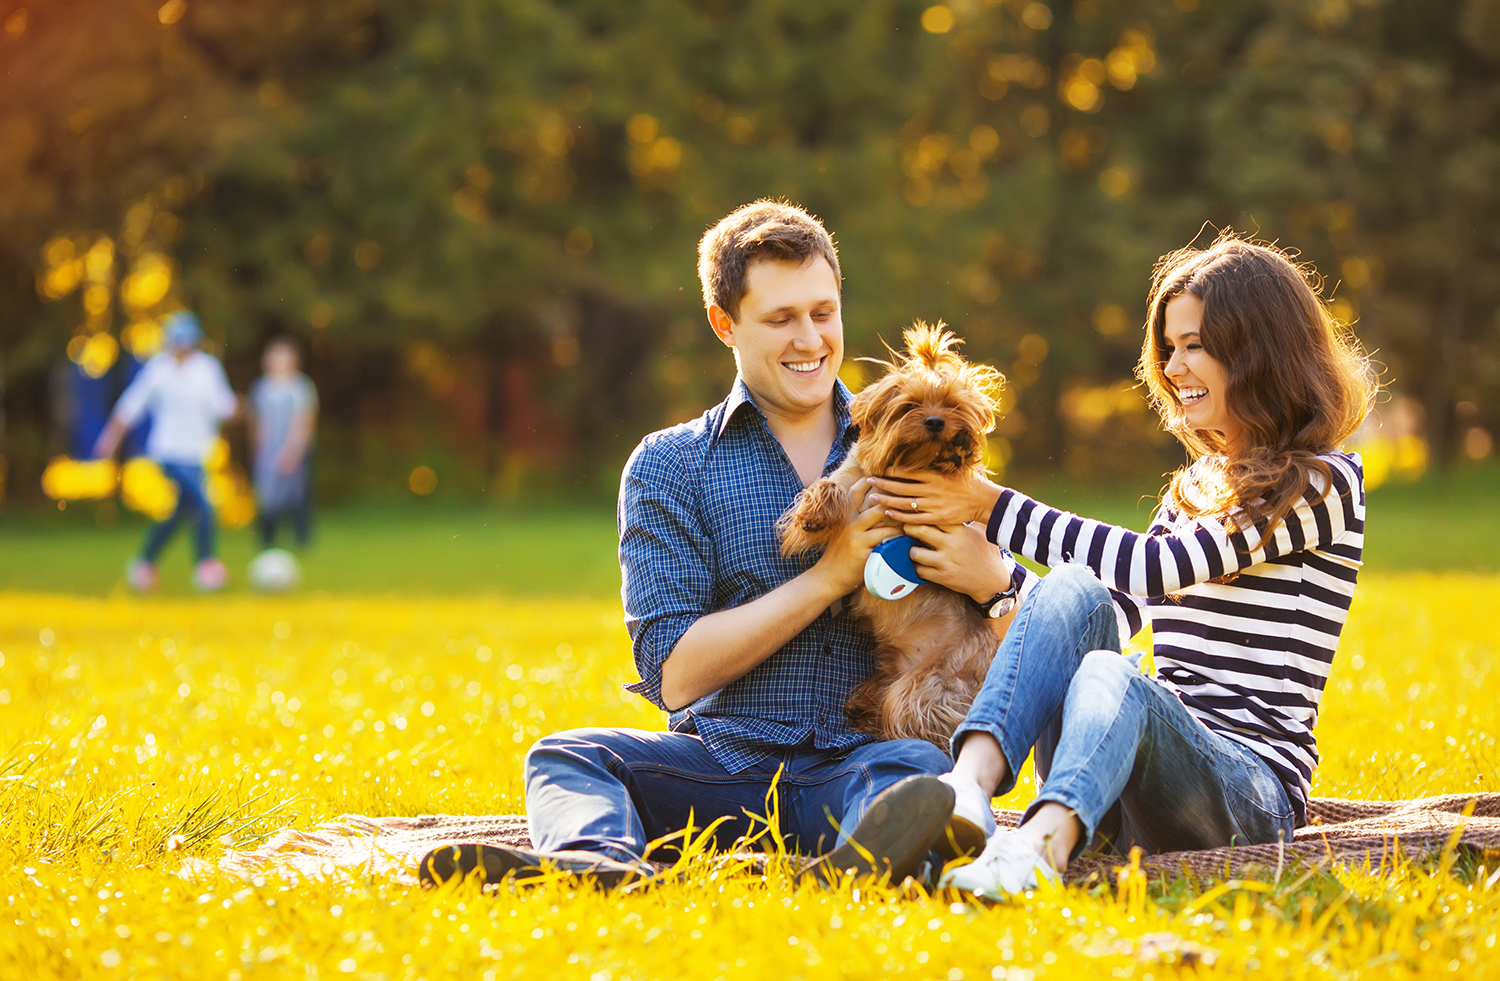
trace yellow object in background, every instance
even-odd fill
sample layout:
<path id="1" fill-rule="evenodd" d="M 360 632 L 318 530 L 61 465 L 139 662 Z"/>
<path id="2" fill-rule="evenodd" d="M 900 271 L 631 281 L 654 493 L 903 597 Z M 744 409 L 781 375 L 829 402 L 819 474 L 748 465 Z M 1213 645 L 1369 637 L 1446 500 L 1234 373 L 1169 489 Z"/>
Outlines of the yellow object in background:
<path id="1" fill-rule="evenodd" d="M 233 465 L 229 444 L 222 436 L 214 441 L 205 462 L 206 483 L 205 494 L 215 510 L 219 523 L 226 528 L 236 529 L 247 526 L 256 516 L 256 504 L 253 490 L 242 470 Z"/>
<path id="2" fill-rule="evenodd" d="M 255 518 L 256 510 L 254 494 L 242 471 L 232 464 L 228 442 L 221 437 L 214 442 L 205 461 L 205 493 L 221 526 L 232 529 L 244 528 Z M 122 497 L 126 506 L 158 521 L 168 519 L 177 506 L 178 489 L 156 463 L 142 456 L 129 461 L 124 467 L 121 484 Z"/>
<path id="3" fill-rule="evenodd" d="M 90 334 L 82 333 L 74 337 L 67 346 L 67 355 L 73 361 L 91 378 L 100 378 L 115 364 L 120 350 L 118 341 L 106 331 Z"/>
<path id="4" fill-rule="evenodd" d="M 178 492 L 175 484 L 167 477 L 156 463 L 144 457 L 134 457 L 124 465 L 121 478 L 121 497 L 126 506 L 149 517 L 155 521 L 161 521 L 171 516 L 177 505 Z"/>
<path id="5" fill-rule="evenodd" d="M 120 467 L 112 460 L 79 460 L 59 455 L 49 463 L 42 476 L 42 488 L 47 497 L 61 501 L 110 499 L 118 491 L 125 506 L 157 522 L 171 517 L 177 505 L 178 489 L 156 462 L 144 457 L 134 457 Z M 244 528 L 256 518 L 256 504 L 254 493 L 243 471 L 232 464 L 228 442 L 220 437 L 214 444 L 205 462 L 205 492 L 220 525 L 232 529 Z"/>
<path id="6" fill-rule="evenodd" d="M 121 332 L 121 342 L 137 360 L 144 362 L 160 351 L 162 344 L 162 328 L 159 320 L 153 319 L 135 321 L 125 326 Z"/>
<path id="7" fill-rule="evenodd" d="M 57 456 L 50 461 L 42 476 L 42 489 L 49 498 L 61 501 L 108 498 L 114 496 L 119 480 L 118 468 L 113 460 L 78 460 L 65 456 Z"/>
<path id="8" fill-rule="evenodd" d="M 224 472 L 230 467 L 231 453 L 227 440 L 222 437 L 217 437 L 211 445 L 203 463 L 205 474 L 212 475 Z"/>
<path id="9" fill-rule="evenodd" d="M 210 472 L 206 479 L 206 496 L 213 506 L 219 522 L 224 527 L 234 529 L 245 527 L 256 517 L 256 504 L 254 495 L 244 475 L 236 469 L 226 468 L 217 472 Z"/>

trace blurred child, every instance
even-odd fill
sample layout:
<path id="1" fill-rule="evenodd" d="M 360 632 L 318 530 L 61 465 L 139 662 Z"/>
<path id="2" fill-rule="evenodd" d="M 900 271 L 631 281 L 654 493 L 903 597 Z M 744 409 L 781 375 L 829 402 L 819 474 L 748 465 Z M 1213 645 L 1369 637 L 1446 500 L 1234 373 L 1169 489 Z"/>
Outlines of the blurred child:
<path id="1" fill-rule="evenodd" d="M 275 546 L 277 524 L 284 518 L 290 518 L 297 544 L 304 547 L 308 542 L 311 495 L 309 465 L 318 408 L 318 396 L 313 382 L 300 370 L 300 354 L 293 338 L 282 336 L 269 342 L 263 354 L 263 375 L 252 384 L 249 395 L 249 433 L 253 459 L 253 477 L 259 511 L 259 526 L 263 550 Z"/>
<path id="2" fill-rule="evenodd" d="M 178 504 L 169 519 L 151 524 L 140 555 L 127 565 L 127 580 L 137 592 L 151 592 L 158 585 L 157 559 L 186 513 L 195 512 L 196 563 L 194 581 L 199 590 L 212 591 L 223 588 L 228 574 L 223 563 L 215 556 L 214 513 L 205 493 L 204 463 L 223 422 L 234 415 L 239 405 L 218 359 L 198 349 L 203 337 L 197 316 L 182 310 L 165 318 L 163 351 L 152 357 L 123 392 L 95 446 L 96 457 L 112 457 L 124 435 L 148 412 L 153 422 L 145 452 L 178 488 Z"/>

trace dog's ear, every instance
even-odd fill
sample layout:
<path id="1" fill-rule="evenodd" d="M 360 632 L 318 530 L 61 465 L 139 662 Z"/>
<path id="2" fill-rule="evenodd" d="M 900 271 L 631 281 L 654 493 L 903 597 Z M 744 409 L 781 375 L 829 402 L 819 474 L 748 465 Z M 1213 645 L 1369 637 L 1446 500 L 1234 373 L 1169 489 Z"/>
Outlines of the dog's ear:
<path id="1" fill-rule="evenodd" d="M 991 416 L 999 412 L 1000 407 L 999 396 L 1006 383 L 1004 375 L 998 370 L 990 365 L 964 363 L 959 378 L 961 384 L 973 392 L 986 406 Z"/>
<path id="2" fill-rule="evenodd" d="M 892 399 L 900 385 L 899 373 L 892 369 L 879 379 L 866 386 L 855 396 L 850 405 L 851 421 L 858 428 L 862 436 L 870 434 L 880 426 L 888 412 Z"/>

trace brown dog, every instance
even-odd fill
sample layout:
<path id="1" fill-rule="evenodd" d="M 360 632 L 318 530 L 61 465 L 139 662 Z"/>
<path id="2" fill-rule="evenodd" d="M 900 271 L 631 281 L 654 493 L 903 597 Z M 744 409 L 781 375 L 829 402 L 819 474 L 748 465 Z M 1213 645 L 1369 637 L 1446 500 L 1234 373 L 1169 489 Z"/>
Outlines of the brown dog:
<path id="1" fill-rule="evenodd" d="M 850 411 L 861 435 L 837 472 L 808 486 L 778 522 L 782 554 L 797 555 L 827 544 L 857 511 L 849 489 L 862 477 L 887 473 L 894 466 L 947 473 L 983 469 L 983 437 L 994 429 L 998 392 L 1005 379 L 992 367 L 966 363 L 953 349 L 961 341 L 942 327 L 918 323 L 903 333 L 906 351 L 897 364 L 882 362 L 889 372 L 856 395 Z M 989 621 L 969 598 L 932 583 L 905 597 L 888 602 L 859 589 L 853 602 L 854 612 L 868 623 L 876 641 L 875 672 L 851 697 L 846 708 L 853 725 L 884 738 L 923 738 L 947 751 L 951 734 L 965 715 L 996 651 L 998 639 Z"/>

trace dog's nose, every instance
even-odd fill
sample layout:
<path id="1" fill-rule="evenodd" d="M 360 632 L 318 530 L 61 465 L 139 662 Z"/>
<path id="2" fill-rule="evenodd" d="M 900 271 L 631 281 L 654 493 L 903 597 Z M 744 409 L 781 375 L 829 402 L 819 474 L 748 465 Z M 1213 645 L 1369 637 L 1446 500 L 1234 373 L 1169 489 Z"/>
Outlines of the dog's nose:
<path id="1" fill-rule="evenodd" d="M 943 431 L 945 427 L 945 420 L 940 416 L 932 415 L 925 418 L 924 424 L 929 433 L 935 435 Z"/>

